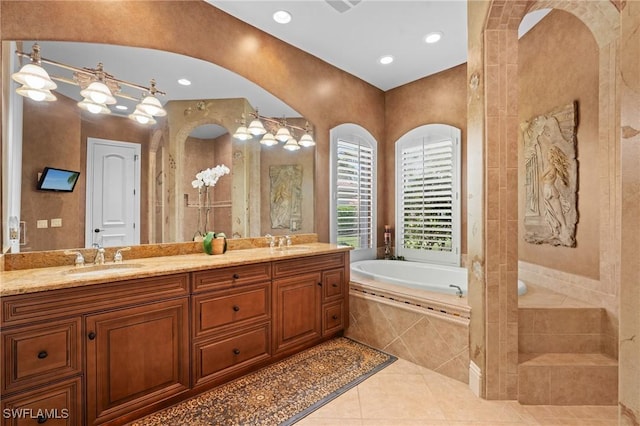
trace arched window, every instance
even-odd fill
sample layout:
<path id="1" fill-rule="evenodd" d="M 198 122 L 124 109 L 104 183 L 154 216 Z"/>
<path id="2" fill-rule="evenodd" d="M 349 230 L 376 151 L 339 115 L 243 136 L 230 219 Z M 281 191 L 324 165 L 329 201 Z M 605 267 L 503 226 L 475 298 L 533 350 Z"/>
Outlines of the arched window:
<path id="1" fill-rule="evenodd" d="M 351 260 L 372 259 L 376 257 L 376 168 L 377 142 L 367 130 L 355 124 L 341 124 L 330 131 L 331 147 L 331 173 L 330 238 L 331 242 L 355 247 L 351 254 Z"/>
<path id="2" fill-rule="evenodd" d="M 416 128 L 403 136 L 396 142 L 396 254 L 410 260 L 456 265 L 460 263 L 460 145 L 460 130 L 451 126 L 440 124 L 430 124 Z"/>

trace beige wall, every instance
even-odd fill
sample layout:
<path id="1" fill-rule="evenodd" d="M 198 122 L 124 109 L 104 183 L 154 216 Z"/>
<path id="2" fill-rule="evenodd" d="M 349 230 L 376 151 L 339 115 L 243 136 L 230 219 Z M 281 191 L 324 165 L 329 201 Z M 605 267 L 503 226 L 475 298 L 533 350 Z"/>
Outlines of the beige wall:
<path id="1" fill-rule="evenodd" d="M 599 157 L 598 134 L 599 54 L 598 47 L 591 32 L 578 18 L 568 12 L 554 10 L 520 40 L 518 49 L 519 91 L 518 113 L 520 124 L 574 101 L 578 103 L 577 149 L 578 171 L 578 188 L 577 206 L 579 217 L 576 229 L 576 248 L 556 247 L 546 244 L 533 244 L 524 241 L 523 207 L 524 193 L 523 141 L 521 132 L 518 139 L 519 169 L 519 228 L 518 251 L 520 260 L 564 272 L 599 279 L 600 244 L 599 219 L 600 201 L 598 167 Z"/>

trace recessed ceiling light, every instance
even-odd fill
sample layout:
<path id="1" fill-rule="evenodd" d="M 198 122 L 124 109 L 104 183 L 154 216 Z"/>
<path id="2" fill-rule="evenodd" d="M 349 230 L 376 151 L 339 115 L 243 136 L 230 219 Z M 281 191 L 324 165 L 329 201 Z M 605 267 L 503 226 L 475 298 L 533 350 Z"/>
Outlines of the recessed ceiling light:
<path id="1" fill-rule="evenodd" d="M 380 57 L 378 61 L 381 64 L 386 65 L 391 63 L 394 61 L 394 57 L 390 55 L 385 55 L 381 57 Z"/>
<path id="2" fill-rule="evenodd" d="M 281 24 L 286 24 L 290 22 L 292 18 L 291 14 L 288 12 L 284 10 L 279 10 L 274 13 L 273 16 L 274 21 Z"/>
<path id="3" fill-rule="evenodd" d="M 424 39 L 426 43 L 431 44 L 438 42 L 442 38 L 443 34 L 442 32 L 430 32 L 432 33 L 427 34 Z"/>
<path id="4" fill-rule="evenodd" d="M 116 105 L 116 107 L 115 108 L 119 110 L 128 110 L 128 107 L 124 105 Z"/>
<path id="5" fill-rule="evenodd" d="M 178 81 L 179 84 L 184 86 L 188 86 L 191 85 L 191 81 L 185 78 L 180 78 Z"/>

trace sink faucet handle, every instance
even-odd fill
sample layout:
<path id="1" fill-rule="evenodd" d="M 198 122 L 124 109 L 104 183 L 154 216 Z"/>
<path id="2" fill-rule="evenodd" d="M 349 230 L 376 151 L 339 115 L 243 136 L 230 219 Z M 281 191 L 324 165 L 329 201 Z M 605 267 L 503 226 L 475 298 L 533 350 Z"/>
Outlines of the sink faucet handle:
<path id="1" fill-rule="evenodd" d="M 275 245 L 275 237 L 270 234 L 266 234 L 265 237 L 267 239 L 267 243 L 268 243 L 270 248 L 273 248 Z"/>
<path id="2" fill-rule="evenodd" d="M 85 260 L 81 252 L 79 251 L 67 250 L 63 253 L 66 255 L 72 255 L 76 256 L 75 261 L 75 266 L 84 266 Z"/>
<path id="3" fill-rule="evenodd" d="M 292 245 L 292 241 L 291 236 L 287 235 L 285 235 L 285 245 L 288 247 Z"/>
<path id="4" fill-rule="evenodd" d="M 121 263 L 123 260 L 122 252 L 125 251 L 131 250 L 131 247 L 125 247 L 117 250 L 114 255 L 114 263 Z"/>

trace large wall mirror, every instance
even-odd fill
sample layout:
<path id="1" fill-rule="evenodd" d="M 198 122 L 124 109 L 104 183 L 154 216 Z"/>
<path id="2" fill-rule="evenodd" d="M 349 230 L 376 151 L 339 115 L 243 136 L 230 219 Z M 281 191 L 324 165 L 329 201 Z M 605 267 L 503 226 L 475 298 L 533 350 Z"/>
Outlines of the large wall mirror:
<path id="1" fill-rule="evenodd" d="M 123 89 L 121 93 L 133 98 L 119 97 L 108 114 L 94 114 L 77 107 L 83 99 L 72 69 L 41 63 L 58 86 L 52 92 L 57 99 L 51 102 L 38 102 L 15 94 L 19 85 L 9 77 L 30 60 L 13 52 L 31 53 L 33 41 L 5 42 L 3 46 L 3 88 L 9 95 L 3 109 L 3 221 L 6 226 L 12 216 L 19 218 L 20 232 L 17 252 L 89 247 L 93 244 L 110 245 L 148 244 L 191 241 L 206 231 L 224 232 L 230 238 L 314 232 L 314 146 L 304 147 L 294 151 L 284 150 L 282 142 L 272 146 L 261 145 L 259 136 L 243 141 L 232 136 L 244 117 L 248 125 L 253 113 L 311 131 L 313 126 L 287 105 L 255 84 L 214 64 L 170 52 L 118 46 L 68 42 L 38 41 L 42 58 L 80 68 L 96 68 L 100 62 L 106 72 L 117 79 L 150 87 L 153 78 L 157 89 L 167 94 L 157 96 L 167 113 L 151 125 L 144 125 L 129 118 L 144 93 Z M 72 192 L 46 191 L 38 187 L 40 176 L 46 167 L 81 172 Z M 224 164 L 229 169 L 207 193 L 193 186 L 198 172 Z M 133 213 L 135 232 L 131 240 L 109 229 L 119 219 L 124 209 Z M 137 172 L 125 173 L 117 159 L 129 155 L 137 165 Z M 127 203 L 118 201 L 121 194 L 130 192 L 138 207 L 131 209 Z M 191 81 L 191 85 L 180 85 L 185 79 Z M 4 249 L 11 244 L 5 236 Z"/>

